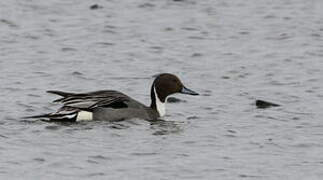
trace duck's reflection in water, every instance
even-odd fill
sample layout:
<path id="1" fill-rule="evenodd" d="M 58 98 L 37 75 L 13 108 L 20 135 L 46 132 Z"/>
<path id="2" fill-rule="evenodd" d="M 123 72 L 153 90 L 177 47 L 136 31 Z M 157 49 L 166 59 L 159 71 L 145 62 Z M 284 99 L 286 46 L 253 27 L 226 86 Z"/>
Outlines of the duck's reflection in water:
<path id="1" fill-rule="evenodd" d="M 184 122 L 176 121 L 168 121 L 161 119 L 159 119 L 155 121 L 150 121 L 151 126 L 150 127 L 153 131 L 154 129 L 153 135 L 163 135 L 174 134 L 178 134 L 182 132 L 183 130 L 183 128 Z"/>

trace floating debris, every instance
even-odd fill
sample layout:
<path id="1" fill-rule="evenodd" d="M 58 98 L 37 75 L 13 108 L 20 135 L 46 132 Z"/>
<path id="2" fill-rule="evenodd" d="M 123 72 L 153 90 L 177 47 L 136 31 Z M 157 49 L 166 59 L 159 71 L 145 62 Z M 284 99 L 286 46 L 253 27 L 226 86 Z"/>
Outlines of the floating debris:
<path id="1" fill-rule="evenodd" d="M 103 8 L 103 7 L 97 4 L 93 4 L 95 5 L 91 5 L 90 8 L 92 10 L 99 9 Z"/>
<path id="2" fill-rule="evenodd" d="M 193 57 L 200 57 L 204 55 L 201 53 L 194 53 L 190 56 Z"/>
<path id="3" fill-rule="evenodd" d="M 76 75 L 77 76 L 82 75 L 84 74 L 78 71 L 74 71 L 73 73 L 72 71 L 72 75 Z"/>
<path id="4" fill-rule="evenodd" d="M 267 101 L 261 100 L 256 100 L 256 104 L 257 108 L 266 109 L 264 108 L 277 107 L 281 105 L 273 103 Z"/>

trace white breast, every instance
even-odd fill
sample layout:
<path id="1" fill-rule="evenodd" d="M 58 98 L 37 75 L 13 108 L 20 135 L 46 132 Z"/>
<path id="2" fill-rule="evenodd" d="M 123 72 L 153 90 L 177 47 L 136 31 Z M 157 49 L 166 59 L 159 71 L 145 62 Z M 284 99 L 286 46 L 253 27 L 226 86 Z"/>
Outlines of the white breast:
<path id="1" fill-rule="evenodd" d="M 166 114 L 166 110 L 165 103 L 167 99 L 166 99 L 164 103 L 160 101 L 160 100 L 156 92 L 156 90 L 154 86 L 154 91 L 156 102 L 156 107 L 158 112 L 160 116 L 164 116 Z"/>

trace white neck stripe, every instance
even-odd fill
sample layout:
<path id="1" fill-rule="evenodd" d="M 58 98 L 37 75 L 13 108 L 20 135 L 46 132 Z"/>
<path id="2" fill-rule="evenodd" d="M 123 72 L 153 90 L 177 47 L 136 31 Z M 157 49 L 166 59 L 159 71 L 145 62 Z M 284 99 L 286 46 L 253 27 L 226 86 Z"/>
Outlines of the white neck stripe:
<path id="1" fill-rule="evenodd" d="M 154 85 L 154 92 L 155 96 L 156 108 L 160 116 L 164 116 L 166 113 L 165 105 L 166 99 L 164 103 L 160 101 L 159 97 L 158 96 Z"/>

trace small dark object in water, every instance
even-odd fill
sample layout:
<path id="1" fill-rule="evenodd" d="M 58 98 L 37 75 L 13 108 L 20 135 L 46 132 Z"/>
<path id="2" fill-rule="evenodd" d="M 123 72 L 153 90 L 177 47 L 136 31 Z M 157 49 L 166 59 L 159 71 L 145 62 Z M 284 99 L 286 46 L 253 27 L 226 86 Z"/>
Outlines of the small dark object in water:
<path id="1" fill-rule="evenodd" d="M 81 72 L 75 71 L 71 73 L 73 74 L 71 75 L 83 75 Z"/>
<path id="2" fill-rule="evenodd" d="M 178 98 L 173 97 L 169 97 L 168 99 L 167 97 L 167 102 L 170 103 L 174 103 L 187 102 L 184 100 L 182 100 Z"/>
<path id="3" fill-rule="evenodd" d="M 91 8 L 89 9 L 93 10 L 102 8 L 104 7 L 97 5 L 99 4 L 95 4 L 89 7 Z"/>
<path id="4" fill-rule="evenodd" d="M 256 100 L 256 104 L 257 108 L 263 108 L 261 109 L 272 107 L 276 107 L 280 106 L 280 105 L 265 101 L 261 100 Z"/>

